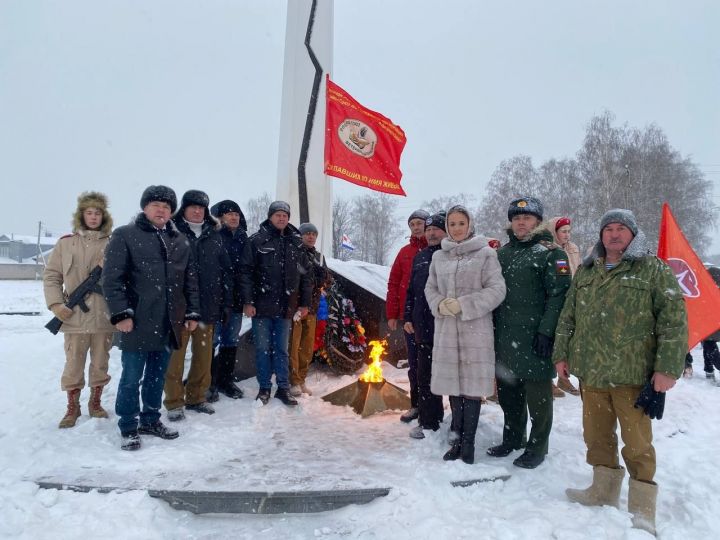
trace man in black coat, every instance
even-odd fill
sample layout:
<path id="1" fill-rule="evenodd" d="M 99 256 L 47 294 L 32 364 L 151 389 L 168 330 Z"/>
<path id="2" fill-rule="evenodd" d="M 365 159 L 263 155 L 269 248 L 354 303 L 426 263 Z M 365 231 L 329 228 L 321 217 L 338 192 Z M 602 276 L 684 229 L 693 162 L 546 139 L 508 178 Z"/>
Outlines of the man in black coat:
<path id="1" fill-rule="evenodd" d="M 180 347 L 182 330 L 194 331 L 199 317 L 199 303 L 197 277 L 189 243 L 169 220 L 178 203 L 174 191 L 166 186 L 150 186 L 143 193 L 141 200 L 142 211 L 131 224 L 120 227 L 114 231 L 106 250 L 103 273 L 103 290 L 111 315 L 111 322 L 121 334 L 120 343 L 122 367 L 115 408 L 122 437 L 121 449 L 138 450 L 141 444 L 139 434 L 153 435 L 165 439 L 175 439 L 179 433 L 163 425 L 160 420 L 160 408 L 165 375 L 171 351 Z M 139 399 L 141 379 L 142 383 L 142 411 Z"/>
<path id="2" fill-rule="evenodd" d="M 182 331 L 180 347 L 172 354 L 166 375 L 164 404 L 168 412 L 168 420 L 177 421 L 184 419 L 184 408 L 200 413 L 214 414 L 214 408 L 206 401 L 206 394 L 210 386 L 214 326 L 227 306 L 232 304 L 232 270 L 229 257 L 219 233 L 220 225 L 210 214 L 208 195 L 198 190 L 189 190 L 182 197 L 181 207 L 173 217 L 173 222 L 179 231 L 185 235 L 192 250 L 197 270 L 200 296 L 200 324 L 191 332 L 187 330 Z M 185 385 L 183 379 L 185 353 L 190 342 L 192 343 L 192 353 L 190 367 Z"/>
<path id="3" fill-rule="evenodd" d="M 213 358 L 211 371 L 212 379 L 207 399 L 211 402 L 218 401 L 220 392 L 233 399 L 243 398 L 243 392 L 234 382 L 233 377 L 240 334 L 243 318 L 243 303 L 240 284 L 240 262 L 247 239 L 247 223 L 240 207 L 234 200 L 224 200 L 213 205 L 210 210 L 212 215 L 221 221 L 220 235 L 226 250 L 229 256 L 232 269 L 232 284 L 233 288 L 231 304 L 225 308 L 220 319 L 215 325 L 213 348 L 218 350 Z"/>
<path id="4" fill-rule="evenodd" d="M 274 396 L 287 405 L 297 405 L 297 401 L 289 393 L 289 367 L 288 346 L 291 318 L 299 319 L 307 315 L 312 293 L 312 271 L 302 248 L 302 239 L 297 229 L 289 223 L 290 207 L 285 201 L 275 201 L 269 206 L 268 217 L 260 226 L 260 230 L 248 239 L 241 262 L 241 281 L 245 315 L 253 318 L 252 324 L 256 353 L 256 365 L 259 390 L 258 397 L 265 405 L 269 400 L 274 372 L 278 389 Z"/>
<path id="5" fill-rule="evenodd" d="M 418 370 L 417 374 L 418 386 L 418 425 L 410 431 L 410 437 L 418 439 L 424 438 L 423 430 L 438 430 L 444 415 L 442 396 L 431 394 L 432 355 L 434 332 L 434 319 L 424 293 L 433 254 L 441 248 L 441 240 L 446 237 L 445 224 L 445 212 L 440 212 L 427 218 L 425 226 L 425 236 L 428 246 L 417 253 L 413 260 L 410 280 L 408 285 L 404 315 L 404 329 L 406 333 L 414 335 L 417 351 Z"/>

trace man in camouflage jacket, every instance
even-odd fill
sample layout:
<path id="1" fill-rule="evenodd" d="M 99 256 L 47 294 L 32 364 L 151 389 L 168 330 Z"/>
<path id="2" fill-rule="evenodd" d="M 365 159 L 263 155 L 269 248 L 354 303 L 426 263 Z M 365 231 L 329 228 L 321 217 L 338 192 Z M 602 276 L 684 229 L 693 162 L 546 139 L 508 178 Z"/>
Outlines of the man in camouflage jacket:
<path id="1" fill-rule="evenodd" d="M 487 450 L 488 456 L 503 457 L 525 445 L 525 452 L 514 461 L 514 465 L 525 468 L 536 468 L 548 453 L 549 437 L 552 425 L 552 380 L 554 372 L 551 356 L 556 325 L 571 279 L 571 273 L 566 253 L 553 242 L 552 234 L 542 225 L 543 209 L 541 202 L 533 197 L 522 197 L 511 202 L 507 215 L 511 225 L 508 243 L 498 250 L 498 256 L 507 288 L 506 300 L 494 311 L 495 333 L 496 370 L 498 399 L 504 413 L 503 443 Z M 532 426 L 526 446 L 525 442 L 528 411 Z"/>
<path id="2" fill-rule="evenodd" d="M 576 274 L 557 327 L 553 358 L 559 376 L 565 378 L 572 372 L 580 379 L 582 385 L 584 438 L 587 446 L 587 462 L 594 467 L 593 485 L 585 490 L 569 489 L 565 492 L 571 500 L 587 505 L 617 505 L 625 470 L 619 465 L 616 424 L 619 420 L 624 445 L 622 455 L 630 475 L 628 506 L 635 526 L 654 533 L 657 486 L 653 481 L 656 465 L 650 418 L 634 405 L 644 385 L 651 381 L 655 392 L 664 392 L 670 389 L 682 372 L 687 345 L 687 321 L 683 296 L 672 270 L 662 261 L 647 251 L 644 234 L 639 230 L 632 211 L 616 209 L 606 213 L 601 220 L 599 241 Z"/>

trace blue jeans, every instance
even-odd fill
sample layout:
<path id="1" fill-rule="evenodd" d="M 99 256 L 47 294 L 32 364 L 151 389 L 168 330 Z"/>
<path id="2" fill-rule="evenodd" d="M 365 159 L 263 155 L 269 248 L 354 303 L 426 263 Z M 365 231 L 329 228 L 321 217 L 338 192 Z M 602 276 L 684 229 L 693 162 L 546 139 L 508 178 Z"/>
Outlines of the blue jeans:
<path id="1" fill-rule="evenodd" d="M 291 320 L 282 318 L 265 318 L 253 317 L 252 322 L 253 335 L 255 344 L 257 379 L 261 390 L 268 390 L 272 388 L 272 375 L 274 372 L 278 388 L 289 389 L 289 358 L 288 351 Z"/>
<path id="2" fill-rule="evenodd" d="M 119 418 L 118 425 L 122 434 L 138 430 L 138 414 L 140 421 L 140 425 L 147 426 L 160 421 L 160 410 L 166 370 L 171 356 L 170 351 L 122 351 L 121 357 L 122 369 L 116 400 L 115 411 Z M 139 401 L 141 393 L 143 405 L 141 410 Z M 142 379 L 142 391 L 140 389 Z"/>
<path id="3" fill-rule="evenodd" d="M 408 375 L 410 386 L 411 407 L 417 408 L 419 404 L 418 377 L 418 365 L 417 348 L 414 334 L 409 334 L 403 331 L 406 340 L 408 359 Z"/>
<path id="4" fill-rule="evenodd" d="M 215 325 L 215 330 L 213 338 L 213 348 L 215 349 L 219 345 L 223 348 L 237 347 L 239 342 L 239 336 L 243 319 L 242 313 L 238 313 L 232 312 L 224 324 L 218 321 Z"/>

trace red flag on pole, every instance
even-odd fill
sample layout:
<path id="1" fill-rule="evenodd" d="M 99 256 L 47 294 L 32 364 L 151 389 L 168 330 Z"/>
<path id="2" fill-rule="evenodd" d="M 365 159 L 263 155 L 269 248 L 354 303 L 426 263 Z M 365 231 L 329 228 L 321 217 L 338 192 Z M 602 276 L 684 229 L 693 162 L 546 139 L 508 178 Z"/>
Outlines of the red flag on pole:
<path id="1" fill-rule="evenodd" d="M 688 345 L 690 350 L 702 340 L 720 328 L 720 290 L 711 276 L 691 247 L 677 223 L 667 203 L 663 203 L 657 255 L 671 267 L 675 274 L 684 296 L 688 317 L 688 328 L 689 332 Z"/>
<path id="2" fill-rule="evenodd" d="M 400 184 L 402 176 L 399 166 L 401 154 L 407 140 L 402 129 L 384 116 L 363 106 L 340 87 L 332 82 L 327 75 L 326 80 L 326 104 L 325 163 L 324 172 L 328 175 L 343 179 L 358 185 L 386 193 L 406 195 Z"/>

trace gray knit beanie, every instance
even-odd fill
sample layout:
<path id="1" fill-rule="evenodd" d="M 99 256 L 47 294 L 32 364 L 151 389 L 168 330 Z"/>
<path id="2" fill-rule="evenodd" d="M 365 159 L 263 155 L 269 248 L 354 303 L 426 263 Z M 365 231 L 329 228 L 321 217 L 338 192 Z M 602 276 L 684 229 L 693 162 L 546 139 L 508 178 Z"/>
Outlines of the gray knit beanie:
<path id="1" fill-rule="evenodd" d="M 300 224 L 299 228 L 298 228 L 301 235 L 303 235 L 309 233 L 313 233 L 318 234 L 318 230 L 316 226 L 311 223 L 307 222 L 309 223 L 304 223 Z"/>
<path id="2" fill-rule="evenodd" d="M 625 209 L 620 209 L 616 208 L 608 211 L 602 216 L 600 224 L 600 232 L 602 235 L 602 230 L 608 225 L 612 223 L 619 223 L 624 225 L 633 232 L 633 236 L 637 236 L 639 230 L 636 219 L 632 211 Z"/>

